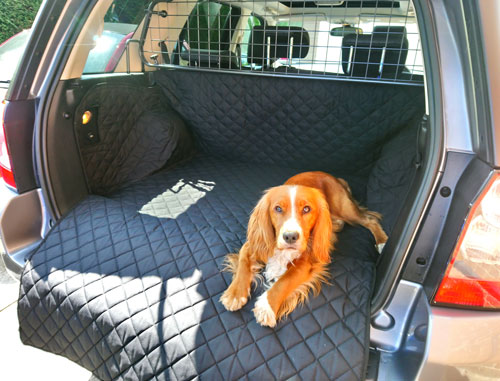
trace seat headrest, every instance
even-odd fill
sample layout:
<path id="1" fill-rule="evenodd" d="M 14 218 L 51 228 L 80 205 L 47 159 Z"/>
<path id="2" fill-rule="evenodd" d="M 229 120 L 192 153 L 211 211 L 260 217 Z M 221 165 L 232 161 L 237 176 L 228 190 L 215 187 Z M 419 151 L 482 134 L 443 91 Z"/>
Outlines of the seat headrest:
<path id="1" fill-rule="evenodd" d="M 181 51 L 180 56 L 184 61 L 189 61 L 190 66 L 205 67 L 216 67 L 220 66 L 222 68 L 234 68 L 232 69 L 240 68 L 238 58 L 236 54 L 228 50 L 221 50 L 195 49 Z"/>
<path id="2" fill-rule="evenodd" d="M 251 32 L 248 49 L 248 62 L 261 66 L 265 65 L 268 57 L 271 63 L 280 58 L 290 58 L 290 53 L 292 58 L 304 58 L 308 55 L 310 41 L 308 32 L 303 27 L 285 26 L 254 26 Z"/>
<path id="3" fill-rule="evenodd" d="M 404 26 L 396 26 L 382 25 L 378 25 L 373 28 L 373 34 L 380 34 L 401 35 L 401 37 L 406 37 L 407 32 L 406 31 L 406 27 Z"/>
<path id="4" fill-rule="evenodd" d="M 371 34 L 349 34 L 344 37 L 342 43 L 342 64 L 343 70 L 346 75 L 363 77 L 395 77 L 404 70 L 408 51 L 408 40 L 406 36 L 406 28 L 395 26 L 376 26 Z"/>

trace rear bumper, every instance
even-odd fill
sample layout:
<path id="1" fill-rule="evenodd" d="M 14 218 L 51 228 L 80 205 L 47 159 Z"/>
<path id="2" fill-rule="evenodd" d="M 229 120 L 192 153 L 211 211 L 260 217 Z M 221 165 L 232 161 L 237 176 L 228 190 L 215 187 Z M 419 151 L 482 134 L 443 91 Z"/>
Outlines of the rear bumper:
<path id="1" fill-rule="evenodd" d="M 500 379 L 500 312 L 464 310 L 438 307 L 431 307 L 431 328 L 428 340 L 427 358 L 419 375 L 419 380 L 451 380 L 461 376 L 467 376 L 482 379 Z"/>
<path id="2" fill-rule="evenodd" d="M 3 179 L 0 179 L 0 216 L 2 215 L 7 205 L 10 201 L 12 199 L 18 195 L 16 192 L 7 187 L 7 186 L 3 181 Z M 19 266 L 13 263 L 6 253 L 4 241 L 0 239 L 0 261 L 3 261 L 10 274 L 11 274 L 15 277 L 17 277 L 20 270 Z"/>
<path id="3" fill-rule="evenodd" d="M 50 219 L 43 198 L 41 189 L 37 189 L 20 194 L 11 191 L 4 186 L 0 186 L 0 197 L 2 197 L 0 204 L 0 234 L 4 250 L 2 250 L 1 255 L 7 269 L 13 276 L 17 277 L 21 272 L 27 257 L 39 244 L 50 228 Z"/>

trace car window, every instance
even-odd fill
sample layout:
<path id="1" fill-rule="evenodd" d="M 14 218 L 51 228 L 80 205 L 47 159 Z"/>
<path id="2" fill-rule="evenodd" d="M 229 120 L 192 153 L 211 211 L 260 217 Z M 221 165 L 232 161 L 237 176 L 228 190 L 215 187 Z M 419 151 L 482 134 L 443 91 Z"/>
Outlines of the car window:
<path id="1" fill-rule="evenodd" d="M 23 54 L 31 34 L 31 30 L 29 29 L 21 32 L 13 36 L 2 44 L 0 47 L 0 85 L 6 85 L 1 87 L 7 87 L 15 72 Z"/>
<path id="2" fill-rule="evenodd" d="M 106 14 L 104 20 L 104 28 L 102 34 L 94 37 L 95 46 L 90 52 L 82 74 L 93 74 L 98 73 L 113 72 L 118 62 L 126 48 L 127 42 L 133 35 L 138 25 L 144 17 L 144 13 L 150 1 L 140 0 L 141 1 L 119 0 L 114 0 Z"/>
<path id="3" fill-rule="evenodd" d="M 273 65 L 275 69 L 281 66 L 292 66 L 296 69 L 317 72 L 341 74 L 345 71 L 343 67 L 342 48 L 343 39 L 346 34 L 351 33 L 349 29 L 357 28 L 360 33 L 370 35 L 379 28 L 404 28 L 406 37 L 408 41 L 407 57 L 404 63 L 409 73 L 413 75 L 423 75 L 423 64 L 417 24 L 415 19 L 393 17 L 391 20 L 383 19 L 376 19 L 372 16 L 361 15 L 348 27 L 336 20 L 323 20 L 314 15 L 304 15 L 300 21 L 293 20 L 277 21 L 276 26 L 280 27 L 301 28 L 308 33 L 310 40 L 316 42 L 310 45 L 308 53 L 305 57 L 291 60 L 285 57 L 277 59 Z M 260 65 L 250 65 L 246 60 L 246 53 L 243 57 L 243 52 L 247 52 L 250 41 L 250 30 L 257 25 L 261 25 L 258 18 L 253 16 L 249 18 L 242 42 L 242 60 L 243 66 L 251 66 L 260 67 Z M 331 30 L 339 28 L 340 32 L 336 35 Z"/>
<path id="4" fill-rule="evenodd" d="M 200 0 L 165 3 L 168 15 L 161 24 L 149 25 L 149 36 L 142 48 L 142 56 L 146 65 L 155 67 L 170 66 L 187 66 L 196 70 L 231 70 L 249 73 L 328 77 L 423 83 L 423 63 L 417 23 L 412 3 L 408 1 L 365 1 L 319 2 L 279 1 L 253 2 L 237 1 L 229 4 L 212 1 Z"/>
<path id="5" fill-rule="evenodd" d="M 241 48 L 241 61 L 243 67 L 247 67 L 251 66 L 248 61 L 248 57 L 249 43 L 251 31 L 255 26 L 263 25 L 263 21 L 257 17 L 251 14 L 248 18 L 244 31 L 242 39 Z"/>
<path id="6" fill-rule="evenodd" d="M 200 67 L 205 65 L 210 66 L 211 60 L 206 56 L 214 53 L 221 54 L 228 54 L 231 45 L 232 37 L 241 15 L 241 9 L 237 7 L 210 1 L 201 1 L 196 3 L 188 18 L 179 36 L 179 41 L 175 49 L 180 55 L 179 64 L 183 66 L 188 65 L 190 61 L 194 59 Z M 205 58 L 201 58 L 201 63 L 198 59 L 202 53 L 205 54 Z"/>
<path id="7" fill-rule="evenodd" d="M 229 6 L 225 4 L 206 1 L 197 3 L 190 15 L 180 35 L 180 39 L 183 43 L 184 48 L 194 49 L 217 50 L 228 50 L 231 39 L 231 35 L 235 28 L 241 13 L 239 8 Z"/>

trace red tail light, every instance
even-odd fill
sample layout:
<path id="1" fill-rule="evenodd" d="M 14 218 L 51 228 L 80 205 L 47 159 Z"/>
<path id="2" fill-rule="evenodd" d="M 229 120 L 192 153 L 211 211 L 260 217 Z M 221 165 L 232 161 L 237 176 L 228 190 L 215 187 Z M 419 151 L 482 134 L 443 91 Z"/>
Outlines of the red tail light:
<path id="1" fill-rule="evenodd" d="M 487 308 L 500 308 L 500 173 L 496 172 L 489 181 L 471 208 L 443 279 L 434 298 L 435 303 L 451 304 Z"/>
<path id="2" fill-rule="evenodd" d="M 6 184 L 7 184 L 11 187 L 16 188 L 16 185 L 11 165 L 11 162 L 9 154 L 5 137 L 4 122 L 4 115 L 7 103 L 5 100 L 0 103 L 0 172 Z"/>

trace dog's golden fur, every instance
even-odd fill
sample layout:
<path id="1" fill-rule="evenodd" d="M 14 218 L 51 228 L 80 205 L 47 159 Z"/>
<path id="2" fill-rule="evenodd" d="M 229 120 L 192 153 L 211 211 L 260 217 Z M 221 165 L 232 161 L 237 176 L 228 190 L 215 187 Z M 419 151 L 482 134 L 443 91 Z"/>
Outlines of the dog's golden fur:
<path id="1" fill-rule="evenodd" d="M 344 223 L 363 225 L 371 231 L 375 238 L 377 244 L 384 243 L 388 239 L 379 222 L 382 216 L 361 206 L 353 199 L 347 182 L 322 172 L 306 172 L 295 176 L 286 181 L 284 185 L 267 190 L 256 206 L 250 218 L 247 231 L 247 240 L 238 254 L 227 254 L 224 269 L 233 273 L 233 281 L 221 297 L 222 304 L 230 311 L 238 310 L 246 303 L 250 295 L 251 284 L 258 281 L 260 272 L 274 255 L 278 256 L 288 249 L 296 254 L 271 287 L 258 299 L 254 311 L 257 321 L 262 325 L 274 326 L 279 319 L 293 311 L 297 305 L 305 301 L 311 290 L 315 296 L 320 292 L 322 282 L 327 284 L 329 276 L 328 267 L 331 252 L 337 239 L 336 233 L 342 229 Z M 292 243 L 283 241 L 292 224 L 298 233 Z"/>

